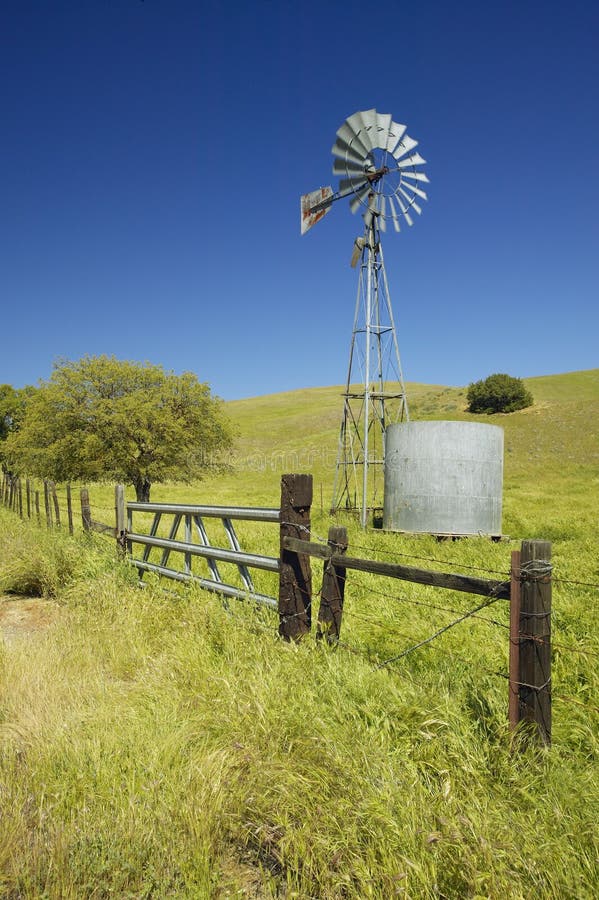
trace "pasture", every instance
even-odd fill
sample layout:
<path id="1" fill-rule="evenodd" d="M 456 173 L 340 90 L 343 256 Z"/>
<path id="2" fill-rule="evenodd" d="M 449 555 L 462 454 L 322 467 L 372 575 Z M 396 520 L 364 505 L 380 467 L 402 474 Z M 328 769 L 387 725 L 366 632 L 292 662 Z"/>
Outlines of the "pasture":
<path id="1" fill-rule="evenodd" d="M 485 621 L 472 618 L 394 665 L 377 668 L 378 663 L 436 630 L 473 604 L 469 597 L 410 584 L 391 585 L 365 573 L 352 573 L 344 614 L 343 645 L 333 650 L 308 640 L 297 646 L 277 639 L 274 613 L 237 602 L 225 608 L 216 596 L 147 577 L 144 591 L 106 537 L 47 532 L 0 508 L 0 591 L 5 609 L 19 596 L 48 598 L 52 612 L 44 626 L 0 648 L 0 797 L 0 894 L 7 897 L 358 898 L 595 897 L 599 886 L 597 863 L 598 614 L 599 370 L 526 380 L 536 402 L 530 410 L 476 419 L 504 426 L 506 441 L 503 531 L 510 538 L 496 544 L 481 538 L 452 542 L 361 529 L 347 521 L 350 549 L 375 558 L 458 572 L 508 573 L 511 552 L 525 538 L 544 538 L 553 542 L 553 746 L 515 749 L 507 725 L 507 605 L 494 604 Z M 339 388 L 320 388 L 226 404 L 240 431 L 231 471 L 193 485 L 154 485 L 153 501 L 277 506 L 282 471 L 312 472 L 314 479 L 313 533 L 326 536 L 340 409 Z M 413 384 L 407 388 L 413 418 L 466 419 L 464 389 Z M 245 523 L 239 530 L 244 550 L 277 555 L 278 529 L 267 524 Z M 90 485 L 92 516 L 110 522 L 114 496 L 111 485 Z M 271 572 L 256 575 L 257 590 L 276 592 Z"/>

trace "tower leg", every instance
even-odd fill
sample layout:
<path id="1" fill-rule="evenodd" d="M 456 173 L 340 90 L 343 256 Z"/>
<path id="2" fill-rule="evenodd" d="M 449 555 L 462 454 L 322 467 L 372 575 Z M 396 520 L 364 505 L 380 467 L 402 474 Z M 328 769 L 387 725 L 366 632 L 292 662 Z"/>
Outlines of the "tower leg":
<path id="1" fill-rule="evenodd" d="M 362 527 L 366 527 L 370 511 L 383 505 L 383 475 L 385 444 L 385 430 L 388 424 L 409 419 L 409 415 L 395 325 L 376 220 L 367 228 L 360 262 L 356 303 L 342 413 L 331 511 L 349 510 L 359 514 Z"/>

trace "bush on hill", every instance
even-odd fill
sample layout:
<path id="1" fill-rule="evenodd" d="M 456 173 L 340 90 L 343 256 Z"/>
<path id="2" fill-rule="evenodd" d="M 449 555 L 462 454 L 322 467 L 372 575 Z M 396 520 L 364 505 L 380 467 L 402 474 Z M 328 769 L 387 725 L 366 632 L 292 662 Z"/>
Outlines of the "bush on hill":
<path id="1" fill-rule="evenodd" d="M 513 412 L 533 405 L 533 395 L 527 390 L 522 380 L 504 373 L 495 373 L 484 379 L 470 384 L 467 391 L 468 411 L 474 413 L 484 413 L 488 414 Z"/>

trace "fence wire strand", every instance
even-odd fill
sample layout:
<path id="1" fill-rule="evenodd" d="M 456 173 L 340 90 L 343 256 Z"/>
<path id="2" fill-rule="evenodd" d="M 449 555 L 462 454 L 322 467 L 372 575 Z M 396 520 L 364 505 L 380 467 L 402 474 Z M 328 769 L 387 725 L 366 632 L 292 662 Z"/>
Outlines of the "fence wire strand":
<path id="1" fill-rule="evenodd" d="M 498 597 L 490 597 L 473 609 L 467 612 L 438 630 L 427 638 L 408 648 L 396 655 L 387 659 L 380 663 L 379 668 L 386 666 L 399 660 L 433 641 L 449 630 L 498 600 Z"/>

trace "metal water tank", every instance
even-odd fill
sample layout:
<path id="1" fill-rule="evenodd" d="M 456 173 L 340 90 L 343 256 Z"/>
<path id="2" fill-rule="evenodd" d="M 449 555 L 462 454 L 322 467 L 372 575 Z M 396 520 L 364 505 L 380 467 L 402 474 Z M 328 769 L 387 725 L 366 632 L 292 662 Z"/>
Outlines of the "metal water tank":
<path id="1" fill-rule="evenodd" d="M 496 536 L 501 534 L 503 465 L 503 429 L 497 426 L 470 422 L 446 421 L 426 421 L 394 424 L 386 429 L 384 504 L 383 528 L 394 531 L 456 535 L 473 535 L 480 534 Z"/>

